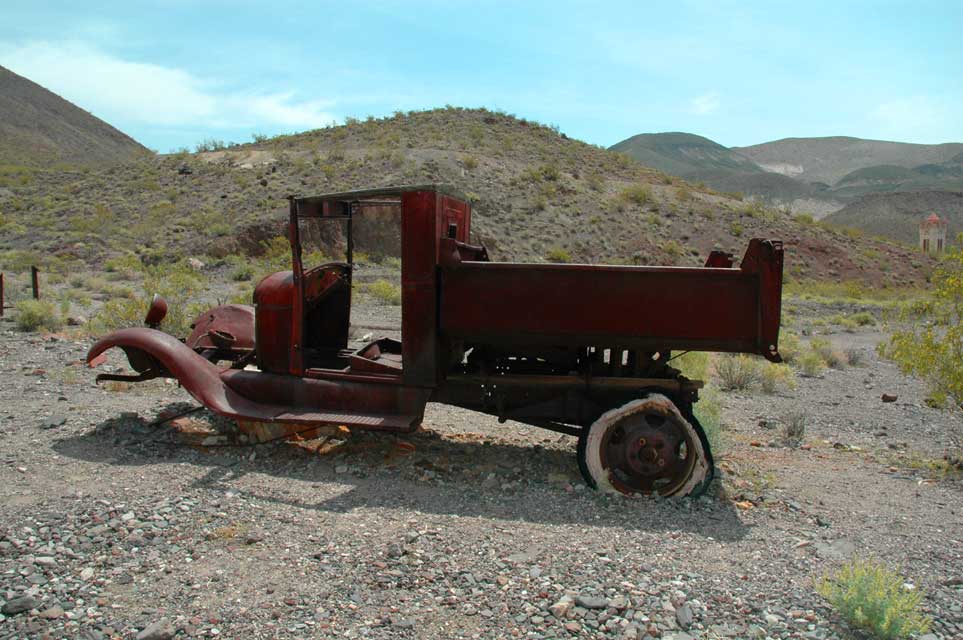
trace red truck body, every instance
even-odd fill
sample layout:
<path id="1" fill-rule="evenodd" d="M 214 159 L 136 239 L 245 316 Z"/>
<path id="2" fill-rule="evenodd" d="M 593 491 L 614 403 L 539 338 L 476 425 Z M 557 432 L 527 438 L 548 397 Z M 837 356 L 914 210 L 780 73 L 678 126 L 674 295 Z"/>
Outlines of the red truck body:
<path id="1" fill-rule="evenodd" d="M 448 403 L 580 437 L 580 462 L 589 484 L 622 491 L 679 495 L 703 489 L 712 475 L 711 452 L 692 410 L 701 382 L 688 380 L 670 366 L 671 352 L 695 350 L 752 353 L 777 362 L 783 252 L 779 241 L 752 239 L 738 268 L 728 255 L 713 251 L 704 267 L 672 267 L 497 263 L 489 261 L 486 249 L 470 243 L 471 208 L 466 199 L 445 188 L 432 185 L 367 190 L 290 199 L 289 237 L 292 248 L 292 270 L 268 275 L 255 288 L 253 306 L 227 305 L 210 310 L 195 320 L 193 334 L 182 342 L 154 328 L 125 329 L 104 337 L 91 348 L 87 360 L 96 365 L 110 347 L 124 348 L 139 380 L 160 376 L 175 376 L 198 401 L 216 413 L 260 426 L 275 437 L 290 436 L 321 424 L 405 432 L 419 427 L 428 401 Z M 349 350 L 353 263 L 352 219 L 366 207 L 395 208 L 401 214 L 402 341 L 383 338 Z M 347 261 L 304 268 L 301 229 L 305 220 L 340 220 L 347 224 Z M 589 432 L 607 415 L 608 427 L 595 455 L 604 469 L 593 474 L 586 469 L 584 448 L 594 446 Z M 678 483 L 684 465 L 698 480 Z M 625 415 L 612 413 L 630 405 L 634 408 Z M 674 482 L 660 482 L 659 473 L 668 474 Z"/>

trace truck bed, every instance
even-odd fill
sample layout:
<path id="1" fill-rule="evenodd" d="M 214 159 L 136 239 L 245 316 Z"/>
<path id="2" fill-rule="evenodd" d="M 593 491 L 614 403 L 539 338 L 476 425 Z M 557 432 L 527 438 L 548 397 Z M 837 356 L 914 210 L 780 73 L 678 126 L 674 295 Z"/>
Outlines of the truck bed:
<path id="1" fill-rule="evenodd" d="M 613 346 L 653 350 L 698 350 L 755 353 L 779 362 L 778 341 L 781 299 L 782 247 L 777 241 L 752 240 L 739 268 L 620 266 L 503 263 L 466 261 L 440 269 L 439 328 L 445 336 L 469 343 L 503 345 Z"/>

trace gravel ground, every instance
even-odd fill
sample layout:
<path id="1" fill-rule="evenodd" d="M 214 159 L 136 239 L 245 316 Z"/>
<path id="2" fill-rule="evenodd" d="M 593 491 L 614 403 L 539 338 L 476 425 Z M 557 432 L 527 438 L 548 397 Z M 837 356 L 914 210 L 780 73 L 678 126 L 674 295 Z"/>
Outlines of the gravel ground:
<path id="1" fill-rule="evenodd" d="M 14 332 L 10 323 L 0 323 L 0 638 L 497 638 L 845 638 L 853 635 L 813 589 L 813 578 L 855 554 L 878 557 L 900 568 L 925 595 L 924 608 L 934 619 L 932 638 L 963 638 L 963 487 L 958 479 L 929 480 L 909 461 L 942 455 L 959 418 L 924 406 L 921 386 L 871 355 L 876 333 L 847 336 L 848 346 L 866 346 L 867 365 L 800 379 L 797 391 L 777 396 L 726 395 L 726 447 L 719 457 L 724 482 L 709 497 L 671 501 L 602 496 L 586 489 L 576 470 L 575 439 L 446 407 L 430 406 L 421 432 L 407 437 L 357 433 L 332 449 L 276 444 L 252 448 L 188 446 L 173 436 L 171 426 L 152 424 L 160 412 L 194 404 L 176 385 L 157 380 L 123 391 L 93 385 L 93 373 L 79 365 L 89 342 Z M 804 411 L 809 423 L 804 448 L 778 447 L 780 423 L 790 411 Z M 879 401 L 883 392 L 899 396 L 894 404 Z"/>

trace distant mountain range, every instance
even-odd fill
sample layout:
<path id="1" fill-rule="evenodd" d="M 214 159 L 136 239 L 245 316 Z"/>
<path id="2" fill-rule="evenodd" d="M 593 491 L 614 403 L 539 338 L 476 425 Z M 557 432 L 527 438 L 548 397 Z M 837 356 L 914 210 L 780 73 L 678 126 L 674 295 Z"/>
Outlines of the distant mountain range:
<path id="1" fill-rule="evenodd" d="M 638 134 L 612 146 L 612 150 L 623 152 L 654 168 L 683 177 L 691 181 L 701 181 L 718 190 L 760 197 L 773 204 L 787 206 L 795 212 L 810 212 L 818 218 L 843 209 L 867 196 L 883 194 L 963 190 L 963 143 L 928 145 L 869 140 L 849 137 L 791 138 L 750 146 L 727 148 L 706 138 L 688 133 Z M 900 201 L 904 204 L 915 197 L 902 195 Z"/>
<path id="2" fill-rule="evenodd" d="M 66 163 L 74 165 L 97 165 L 123 162 L 149 151 L 122 132 L 37 84 L 0 66 L 0 164 L 27 166 L 47 166 L 57 163 Z"/>
<path id="3" fill-rule="evenodd" d="M 914 245 L 918 242 L 918 227 L 921 219 L 933 212 L 949 222 L 948 232 L 950 241 L 955 243 L 955 236 L 963 230 L 963 191 L 915 191 L 897 193 L 868 195 L 847 205 L 842 209 L 827 216 L 825 221 L 835 224 L 861 229 L 872 234 L 889 237 Z"/>

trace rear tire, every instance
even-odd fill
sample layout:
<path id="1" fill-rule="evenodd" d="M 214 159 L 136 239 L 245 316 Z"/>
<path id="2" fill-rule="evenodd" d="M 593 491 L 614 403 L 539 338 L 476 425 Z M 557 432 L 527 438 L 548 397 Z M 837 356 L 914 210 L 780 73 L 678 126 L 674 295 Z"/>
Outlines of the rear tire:
<path id="1" fill-rule="evenodd" d="M 712 477 L 712 464 L 704 434 L 681 414 L 677 406 L 666 396 L 654 393 L 606 412 L 580 434 L 577 452 L 580 470 L 587 483 L 594 488 L 604 492 L 631 495 L 646 495 L 657 494 L 664 497 L 677 497 L 701 494 L 708 486 Z"/>

